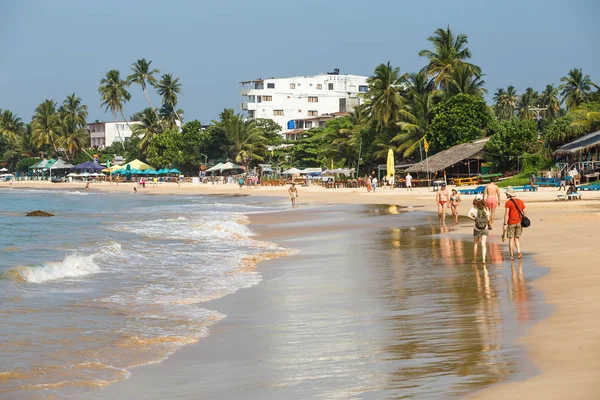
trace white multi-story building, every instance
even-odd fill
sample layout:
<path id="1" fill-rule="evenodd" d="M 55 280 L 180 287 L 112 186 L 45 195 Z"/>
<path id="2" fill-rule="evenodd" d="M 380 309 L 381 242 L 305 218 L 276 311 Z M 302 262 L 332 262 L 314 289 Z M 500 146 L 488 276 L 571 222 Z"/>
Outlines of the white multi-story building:
<path id="1" fill-rule="evenodd" d="M 118 121 L 114 122 L 104 122 L 88 123 L 88 131 L 90 134 L 90 145 L 93 147 L 99 147 L 99 148 L 112 145 L 114 142 L 127 141 L 131 139 L 133 133 L 131 129 L 133 126 L 142 123 L 139 121 Z M 176 120 L 176 125 L 181 129 L 181 122 Z"/>
<path id="2" fill-rule="evenodd" d="M 106 122 L 88 123 L 88 130 L 90 133 L 90 146 L 99 148 L 112 145 L 114 142 L 127 141 L 131 139 L 132 133 L 130 127 L 136 124 L 140 124 L 140 121 L 130 121 L 127 123 L 124 121 L 118 121 L 116 122 Z"/>
<path id="3" fill-rule="evenodd" d="M 368 91 L 367 77 L 355 75 L 340 75 L 337 69 L 333 73 L 285 78 L 259 79 L 241 82 L 242 88 L 241 93 L 246 99 L 241 105 L 241 109 L 248 112 L 248 118 L 264 118 L 273 120 L 281 126 L 283 133 L 307 129 L 324 124 L 324 120 L 337 114 L 352 112 L 354 108 L 363 102 L 362 94 Z"/>

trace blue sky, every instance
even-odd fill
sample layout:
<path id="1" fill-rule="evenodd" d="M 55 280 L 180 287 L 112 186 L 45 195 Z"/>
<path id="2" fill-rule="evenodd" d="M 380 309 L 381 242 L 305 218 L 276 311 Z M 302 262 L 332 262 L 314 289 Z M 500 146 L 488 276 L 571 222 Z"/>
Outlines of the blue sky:
<path id="1" fill-rule="evenodd" d="M 342 73 L 370 75 L 377 64 L 389 61 L 404 73 L 419 70 L 426 62 L 416 53 L 430 46 L 426 39 L 435 29 L 449 24 L 455 33 L 467 33 L 473 61 L 483 68 L 489 100 L 497 87 L 513 84 L 520 93 L 529 85 L 540 92 L 550 82 L 558 85 L 569 69 L 576 67 L 591 75 L 594 82 L 600 83 L 600 25 L 595 19 L 600 13 L 600 2 L 596 0 L 546 1 L 515 0 L 419 1 L 381 0 L 377 2 L 313 0 L 295 1 L 273 0 L 173 0 L 169 1 L 109 0 L 20 1 L 6 0 L 0 2 L 0 108 L 9 109 L 28 122 L 37 105 L 47 98 L 60 102 L 73 91 L 89 106 L 89 120 L 112 120 L 101 107 L 97 90 L 100 80 L 109 69 L 117 69 L 127 77 L 131 65 L 138 57 L 153 60 L 152 66 L 180 78 L 183 88 L 179 106 L 184 109 L 186 120 L 198 119 L 207 124 L 225 108 L 240 109 L 239 81 L 261 77 L 279 77 L 316 74 L 340 68 Z M 140 88 L 131 86 L 132 101 L 125 105 L 125 115 L 129 116 L 148 105 Z M 157 95 L 151 94 L 154 103 L 159 104 Z"/>

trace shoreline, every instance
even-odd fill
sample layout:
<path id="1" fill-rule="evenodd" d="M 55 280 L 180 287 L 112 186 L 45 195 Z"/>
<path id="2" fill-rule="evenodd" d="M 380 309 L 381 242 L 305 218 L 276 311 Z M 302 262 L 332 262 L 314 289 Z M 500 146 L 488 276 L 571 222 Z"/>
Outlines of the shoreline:
<path id="1" fill-rule="evenodd" d="M 526 256 L 533 252 L 537 265 L 549 268 L 549 273 L 534 282 L 533 286 L 543 294 L 545 303 L 554 307 L 551 315 L 536 323 L 517 342 L 524 345 L 528 357 L 539 370 L 535 376 L 519 381 L 510 381 L 492 385 L 467 397 L 475 399 L 505 399 L 516 395 L 520 398 L 558 398 L 585 399 L 592 398 L 600 387 L 595 378 L 600 368 L 600 345 L 596 337 L 599 324 L 600 308 L 595 295 L 600 287 L 600 275 L 597 271 L 592 253 L 595 249 L 595 234 L 600 218 L 600 192 L 583 192 L 583 201 L 554 201 L 556 192 L 553 188 L 535 193 L 518 193 L 525 202 L 533 226 L 525 231 L 523 237 L 523 250 Z M 311 203 L 328 204 L 392 204 L 422 207 L 423 211 L 435 211 L 433 194 L 425 188 L 408 193 L 401 189 L 390 190 L 383 187 L 375 193 L 367 193 L 362 189 L 325 189 L 318 187 L 300 188 L 299 207 L 307 198 Z M 208 194 L 266 196 L 286 197 L 287 187 L 272 187 L 241 190 L 227 185 L 212 187 L 173 184 L 155 188 L 138 190 L 144 194 L 168 194 L 199 195 Z M 13 188 L 57 190 L 64 189 L 81 190 L 85 187 L 81 184 L 54 184 L 47 182 L 16 182 Z M 91 184 L 90 194 L 97 190 L 101 191 L 126 193 L 132 190 L 132 185 Z M 473 196 L 463 196 L 460 213 L 464 215 Z M 500 235 L 502 213 L 498 213 L 494 227 Z M 468 234 L 469 228 L 457 228 L 453 233 Z"/>

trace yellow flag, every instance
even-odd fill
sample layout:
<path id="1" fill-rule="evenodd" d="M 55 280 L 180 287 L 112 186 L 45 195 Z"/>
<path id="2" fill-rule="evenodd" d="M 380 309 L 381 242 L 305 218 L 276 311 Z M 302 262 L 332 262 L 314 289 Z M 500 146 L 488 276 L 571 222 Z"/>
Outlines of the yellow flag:
<path id="1" fill-rule="evenodd" d="M 424 139 L 424 148 L 426 153 L 427 153 L 429 149 L 429 145 L 425 137 Z"/>

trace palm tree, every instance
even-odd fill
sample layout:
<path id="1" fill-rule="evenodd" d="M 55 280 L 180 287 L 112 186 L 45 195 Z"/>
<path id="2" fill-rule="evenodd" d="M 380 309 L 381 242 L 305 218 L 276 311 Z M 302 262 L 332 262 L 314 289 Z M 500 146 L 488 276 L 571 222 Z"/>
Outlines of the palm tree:
<path id="1" fill-rule="evenodd" d="M 22 131 L 24 125 L 20 117 L 8 110 L 2 111 L 0 108 L 0 134 L 5 135 L 11 141 L 16 141 L 19 135 Z"/>
<path id="2" fill-rule="evenodd" d="M 220 115 L 220 120 L 217 124 L 224 132 L 230 144 L 228 150 L 230 156 L 237 162 L 245 165 L 250 161 L 262 161 L 266 146 L 266 140 L 261 131 L 257 126 L 255 120 L 244 120 L 243 116 L 239 114 L 236 115 L 232 109 L 225 109 Z"/>
<path id="3" fill-rule="evenodd" d="M 142 156 L 143 154 L 144 156 L 148 146 L 155 136 L 163 132 L 162 122 L 158 119 L 155 112 L 150 108 L 146 108 L 141 113 L 140 124 L 133 125 L 133 136 L 141 139 L 139 144 Z"/>
<path id="4" fill-rule="evenodd" d="M 569 72 L 567 77 L 562 77 L 560 82 L 565 82 L 558 87 L 561 91 L 562 101 L 566 103 L 567 109 L 575 108 L 582 103 L 589 100 L 591 95 L 592 87 L 599 88 L 596 84 L 592 82 L 589 74 L 583 75 L 582 69 L 571 69 Z"/>
<path id="5" fill-rule="evenodd" d="M 151 108 L 154 112 L 156 114 L 156 118 L 160 120 L 158 114 L 152 104 L 149 98 L 147 91 L 147 83 L 154 87 L 157 85 L 157 80 L 153 75 L 161 72 L 157 69 L 150 69 L 150 65 L 153 61 L 148 61 L 144 58 L 139 59 L 133 64 L 131 69 L 133 73 L 127 77 L 128 84 L 134 83 L 139 84 L 142 88 L 146 98 Z"/>
<path id="6" fill-rule="evenodd" d="M 82 100 L 73 93 L 64 100 L 62 105 L 59 109 L 59 113 L 62 120 L 68 120 L 73 122 L 76 126 L 81 127 L 85 127 L 88 114 L 87 108 L 88 109 L 87 105 L 82 104 Z"/>
<path id="7" fill-rule="evenodd" d="M 183 116 L 184 112 L 181 108 L 176 110 L 169 105 L 164 105 L 160 110 L 159 114 L 163 121 L 166 129 L 176 129 L 177 127 L 176 121 L 182 121 Z"/>
<path id="8" fill-rule="evenodd" d="M 457 64 L 449 75 L 450 79 L 448 85 L 447 91 L 452 96 L 461 93 L 477 97 L 481 97 L 488 92 L 484 87 L 485 81 L 480 78 L 484 75 L 477 72 L 475 68 L 471 65 L 462 62 Z"/>
<path id="9" fill-rule="evenodd" d="M 344 166 L 350 166 L 356 158 L 359 148 L 354 146 L 353 136 L 354 132 L 353 117 L 334 118 L 328 122 L 322 132 L 321 137 L 324 144 L 319 149 L 320 155 L 325 159 L 332 159 L 336 161 L 341 161 Z"/>
<path id="10" fill-rule="evenodd" d="M 435 86 L 444 89 L 448 89 L 451 75 L 454 70 L 460 63 L 464 63 L 471 58 L 471 53 L 467 46 L 468 42 L 467 35 L 463 34 L 454 35 L 448 26 L 446 30 L 439 28 L 427 39 L 433 46 L 433 51 L 427 50 L 420 50 L 419 56 L 428 58 L 429 62 L 425 69 L 429 76 L 435 76 Z M 469 64 L 477 74 L 481 74 L 481 69 L 475 65 Z"/>
<path id="11" fill-rule="evenodd" d="M 37 143 L 37 140 L 33 131 L 32 124 L 25 124 L 23 128 L 22 133 L 17 143 L 17 151 L 22 155 L 28 157 L 34 157 L 38 156 L 40 152 L 40 148 Z"/>
<path id="12" fill-rule="evenodd" d="M 126 123 L 129 127 L 129 125 L 123 114 L 123 107 L 124 103 L 130 100 L 131 96 L 127 89 L 128 83 L 120 78 L 120 72 L 117 70 L 110 70 L 100 82 L 100 86 L 98 90 L 102 101 L 102 106 L 105 106 L 105 111 L 111 110 L 114 120 L 117 121 L 116 114 L 118 111 Z M 117 123 L 117 130 L 123 149 L 125 149 L 124 142 L 120 134 Z"/>
<path id="13" fill-rule="evenodd" d="M 547 85 L 545 89 L 540 96 L 540 101 L 542 106 L 546 108 L 546 118 L 550 120 L 557 118 L 559 116 L 560 106 L 560 101 L 558 98 L 558 89 L 553 86 L 555 85 Z"/>
<path id="14" fill-rule="evenodd" d="M 45 145 L 52 145 L 55 151 L 58 151 L 58 135 L 59 123 L 56 108 L 56 104 L 53 100 L 47 99 L 45 101 L 36 107 L 32 121 L 32 131 L 38 147 L 41 147 Z"/>
<path id="15" fill-rule="evenodd" d="M 429 131 L 429 126 L 434 116 L 434 110 L 435 106 L 441 99 L 443 91 L 435 89 L 435 82 L 427 78 L 426 72 L 422 72 L 410 74 L 407 81 L 407 88 L 408 110 L 411 114 L 405 113 L 403 117 L 403 121 L 399 121 L 397 124 L 401 131 L 391 139 L 391 143 L 398 143 L 396 150 L 399 154 L 400 152 L 404 158 L 409 158 L 419 147 L 419 143 L 426 136 Z"/>
<path id="16" fill-rule="evenodd" d="M 498 88 L 493 98 L 494 102 L 494 110 L 497 117 L 502 120 L 507 118 L 509 112 L 508 107 L 506 102 L 507 94 L 504 88 Z"/>
<path id="17" fill-rule="evenodd" d="M 67 118 L 63 119 L 60 126 L 61 138 L 59 141 L 61 146 L 67 153 L 70 159 L 72 160 L 80 149 L 84 148 L 87 137 L 87 131 L 84 126 L 79 125 L 76 121 L 67 116 Z"/>
<path id="18" fill-rule="evenodd" d="M 164 74 L 156 86 L 158 94 L 162 96 L 163 108 L 173 110 L 175 115 L 178 120 L 180 120 L 180 117 L 176 108 L 178 100 L 177 95 L 181 93 L 181 85 L 179 82 L 179 78 L 173 78 L 172 74 Z"/>
<path id="19" fill-rule="evenodd" d="M 367 105 L 371 120 L 378 131 L 382 132 L 385 127 L 391 122 L 396 122 L 404 110 L 404 100 L 402 96 L 402 83 L 405 79 L 404 75 L 400 75 L 400 71 L 399 67 L 393 68 L 389 62 L 386 64 L 381 64 L 376 67 L 374 75 L 368 78 L 369 89 L 366 95 L 367 99 Z"/>
<path id="20" fill-rule="evenodd" d="M 533 118 L 535 115 L 531 108 L 537 106 L 538 99 L 539 95 L 530 87 L 517 99 L 517 114 L 520 119 L 526 119 Z"/>

